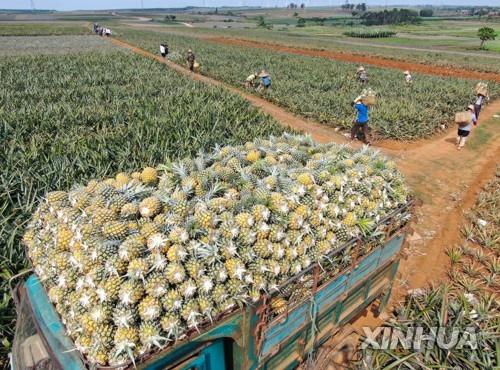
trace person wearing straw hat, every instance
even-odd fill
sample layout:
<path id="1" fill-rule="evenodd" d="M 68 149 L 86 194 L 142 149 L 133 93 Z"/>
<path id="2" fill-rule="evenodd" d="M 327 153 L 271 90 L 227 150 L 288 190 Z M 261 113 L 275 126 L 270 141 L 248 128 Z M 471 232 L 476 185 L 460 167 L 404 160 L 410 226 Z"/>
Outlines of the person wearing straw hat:
<path id="1" fill-rule="evenodd" d="M 357 69 L 356 75 L 359 82 L 360 81 L 362 83 L 367 83 L 368 81 L 368 74 L 364 67 L 363 66 L 359 66 Z"/>
<path id="2" fill-rule="evenodd" d="M 368 115 L 369 111 L 369 108 L 367 104 L 365 104 L 364 99 L 365 97 L 361 95 L 356 98 L 353 103 L 355 108 L 357 111 L 357 116 L 351 129 L 351 140 L 354 140 L 360 130 L 363 132 L 363 142 L 368 145 L 370 145 L 369 129 L 368 125 L 369 119 Z"/>
<path id="3" fill-rule="evenodd" d="M 467 111 L 470 112 L 470 120 L 464 124 L 459 125 L 458 129 L 456 142 L 457 146 L 457 149 L 460 150 L 463 148 L 470 133 L 473 125 L 477 125 L 477 118 L 474 112 L 475 108 L 474 105 L 470 105 L 467 107 Z"/>
<path id="4" fill-rule="evenodd" d="M 260 80 L 260 86 L 258 86 L 262 89 L 267 90 L 271 87 L 271 78 L 268 72 L 264 69 L 259 73 L 258 77 L 262 80 Z"/>
<path id="5" fill-rule="evenodd" d="M 405 72 L 404 70 L 405 81 L 408 85 L 412 84 L 412 81 L 413 83 L 412 77 L 409 71 L 407 69 Z"/>
<path id="6" fill-rule="evenodd" d="M 259 76 L 259 72 L 255 72 L 247 77 L 245 81 L 244 85 L 247 89 L 251 89 L 255 88 L 255 83 L 257 79 Z"/>
<path id="7" fill-rule="evenodd" d="M 195 56 L 192 50 L 190 49 L 188 50 L 187 59 L 187 63 L 190 71 L 193 72 L 194 72 Z"/>

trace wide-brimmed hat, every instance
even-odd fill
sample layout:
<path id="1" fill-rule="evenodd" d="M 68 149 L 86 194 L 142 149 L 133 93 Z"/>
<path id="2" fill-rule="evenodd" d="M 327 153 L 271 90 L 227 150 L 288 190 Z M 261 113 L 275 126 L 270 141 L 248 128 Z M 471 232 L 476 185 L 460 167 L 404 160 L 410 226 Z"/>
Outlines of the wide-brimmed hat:
<path id="1" fill-rule="evenodd" d="M 258 76 L 261 77 L 268 77 L 269 75 L 267 71 L 266 70 L 262 70 L 259 74 Z"/>
<path id="2" fill-rule="evenodd" d="M 362 66 L 359 66 L 357 69 L 358 72 L 364 71 L 366 69 Z"/>
<path id="3" fill-rule="evenodd" d="M 474 106 L 472 105 L 468 105 L 467 109 L 470 110 L 474 111 Z"/>
<path id="4" fill-rule="evenodd" d="M 411 73 L 407 70 L 405 71 L 404 72 L 405 75 L 409 75 Z"/>
<path id="5" fill-rule="evenodd" d="M 188 53 L 192 53 L 192 49 L 188 49 Z"/>

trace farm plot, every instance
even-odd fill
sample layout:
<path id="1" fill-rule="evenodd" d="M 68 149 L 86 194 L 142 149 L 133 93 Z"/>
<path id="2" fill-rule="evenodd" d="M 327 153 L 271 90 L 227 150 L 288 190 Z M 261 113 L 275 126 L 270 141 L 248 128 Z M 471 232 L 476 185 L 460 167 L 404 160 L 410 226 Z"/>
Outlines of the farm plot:
<path id="1" fill-rule="evenodd" d="M 87 22 L 71 22 L 67 23 L 59 22 L 34 23 L 26 22 L 22 22 L 14 24 L 9 22 L 10 23 L 0 23 L 0 36 L 37 36 L 60 35 L 81 35 L 90 34 L 90 30 L 87 26 Z"/>
<path id="2" fill-rule="evenodd" d="M 288 109 L 293 112 L 333 126 L 349 128 L 354 118 L 354 111 L 350 103 L 359 95 L 365 86 L 359 84 L 355 78 L 356 66 L 350 63 L 334 62 L 321 58 L 307 57 L 263 50 L 221 45 L 203 40 L 176 35 L 143 31 L 120 29 L 119 36 L 140 47 L 156 53 L 160 42 L 168 41 L 173 52 L 171 58 L 176 62 L 184 64 L 185 52 L 188 48 L 192 48 L 202 66 L 203 73 L 233 85 L 241 87 L 246 76 L 263 68 L 268 69 L 273 79 L 273 89 L 264 96 L 269 100 Z M 406 86 L 401 72 L 393 70 L 370 68 L 370 82 L 368 86 L 377 92 L 379 101 L 372 111 L 371 118 L 371 125 L 381 137 L 402 140 L 413 140 L 430 136 L 451 123 L 455 112 L 462 109 L 473 100 L 475 81 L 434 77 L 423 75 L 414 75 L 415 83 L 411 86 Z M 493 98 L 498 92 L 498 86 L 490 84 Z"/>
<path id="3" fill-rule="evenodd" d="M 12 322 L 14 318 L 7 282 L 10 277 L 25 266 L 25 257 L 18 241 L 29 214 L 33 212 L 37 197 L 54 188 L 68 189 L 76 183 L 122 171 L 129 171 L 181 157 L 208 150 L 218 144 L 239 144 L 257 137 L 281 133 L 283 129 L 239 97 L 221 89 L 194 82 L 155 62 L 120 51 L 105 55 L 93 54 L 58 56 L 32 56 L 2 57 L 0 65 L 3 86 L 0 92 L 0 167 L 0 270 L 2 274 L 0 316 L 1 358 L 5 358 L 13 328 Z"/>
<path id="4" fill-rule="evenodd" d="M 0 36 L 0 56 L 26 55 L 41 54 L 59 54 L 99 52 L 104 53 L 110 51 L 117 50 L 111 43 L 104 39 L 88 35 L 68 35 L 66 36 L 40 36 L 36 37 L 26 36 Z"/>

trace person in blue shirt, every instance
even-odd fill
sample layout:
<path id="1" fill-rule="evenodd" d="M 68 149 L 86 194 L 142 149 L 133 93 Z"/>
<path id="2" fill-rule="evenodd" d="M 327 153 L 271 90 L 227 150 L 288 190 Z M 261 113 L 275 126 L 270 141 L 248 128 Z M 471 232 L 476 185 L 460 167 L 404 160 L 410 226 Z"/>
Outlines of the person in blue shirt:
<path id="1" fill-rule="evenodd" d="M 361 96 L 354 100 L 354 106 L 357 111 L 357 117 L 351 129 L 351 140 L 355 139 L 359 131 L 362 130 L 364 137 L 363 142 L 368 145 L 370 145 L 369 134 L 369 129 L 368 125 L 369 119 L 368 115 L 369 113 L 369 107 L 363 101 L 363 97 Z"/>
<path id="2" fill-rule="evenodd" d="M 267 72 L 266 70 L 262 70 L 259 76 L 261 78 L 260 85 L 262 91 L 262 89 L 266 90 L 270 88 L 271 86 L 271 78 Z"/>

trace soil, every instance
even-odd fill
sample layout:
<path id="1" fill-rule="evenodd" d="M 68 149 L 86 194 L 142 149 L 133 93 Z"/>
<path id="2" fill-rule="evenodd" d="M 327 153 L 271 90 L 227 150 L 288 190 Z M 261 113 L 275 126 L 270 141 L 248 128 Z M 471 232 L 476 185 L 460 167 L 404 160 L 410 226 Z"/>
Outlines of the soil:
<path id="1" fill-rule="evenodd" d="M 500 74 L 488 72 L 483 72 L 460 69 L 435 66 L 411 62 L 405 62 L 378 57 L 342 52 L 336 52 L 329 50 L 325 50 L 291 47 L 282 45 L 242 39 L 235 39 L 223 37 L 206 37 L 207 40 L 221 44 L 257 48 L 283 52 L 300 55 L 318 57 L 366 65 L 370 65 L 379 67 L 396 69 L 441 76 L 453 77 L 480 80 L 488 80 L 500 82 Z"/>
<path id="2" fill-rule="evenodd" d="M 455 144 L 456 134 L 454 130 L 442 135 L 415 145 L 405 146 L 404 150 L 390 146 L 380 148 L 383 153 L 393 158 L 406 178 L 415 195 L 423 203 L 416 211 L 416 216 L 411 226 L 414 231 L 406 251 L 408 258 L 402 261 L 394 289 L 392 302 L 396 302 L 412 288 L 423 288 L 432 282 L 439 284 L 447 278 L 445 276 L 449 263 L 445 250 L 461 241 L 460 226 L 463 220 L 464 213 L 474 205 L 478 193 L 495 172 L 496 166 L 500 157 L 500 134 L 497 121 L 484 124 L 496 114 L 500 112 L 500 99 L 489 104 L 482 110 L 479 121 L 489 135 L 486 143 L 481 144 L 480 150 L 475 150 L 467 146 L 459 152 Z M 298 117 L 261 98 L 232 87 L 211 78 L 190 72 L 179 65 L 114 38 L 110 40 L 115 44 L 168 65 L 175 70 L 197 81 L 223 87 L 242 96 L 252 104 L 273 117 L 282 125 L 308 133 L 317 141 L 322 143 L 329 142 L 346 143 L 347 139 L 330 127 Z M 382 319 L 375 319 L 370 313 L 355 323 L 356 327 L 379 324 Z M 359 142 L 350 145 L 360 146 Z"/>

